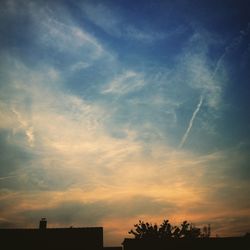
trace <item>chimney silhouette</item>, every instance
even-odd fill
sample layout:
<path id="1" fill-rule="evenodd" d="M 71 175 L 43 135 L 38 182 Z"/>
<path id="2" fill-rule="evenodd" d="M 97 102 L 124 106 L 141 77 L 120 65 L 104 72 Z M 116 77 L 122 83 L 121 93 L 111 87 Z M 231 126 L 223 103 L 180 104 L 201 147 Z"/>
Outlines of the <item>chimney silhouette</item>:
<path id="1" fill-rule="evenodd" d="M 43 230 L 47 228 L 47 222 L 46 218 L 41 218 L 39 225 L 39 229 L 43 229 Z"/>

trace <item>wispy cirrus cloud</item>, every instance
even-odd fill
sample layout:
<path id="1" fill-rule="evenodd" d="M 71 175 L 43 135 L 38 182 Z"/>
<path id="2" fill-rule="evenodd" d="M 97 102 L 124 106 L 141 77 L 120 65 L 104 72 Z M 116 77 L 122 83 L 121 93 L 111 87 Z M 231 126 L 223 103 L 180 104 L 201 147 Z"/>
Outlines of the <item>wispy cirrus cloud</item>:
<path id="1" fill-rule="evenodd" d="M 27 36 L 25 38 L 33 52 L 33 57 L 37 56 L 40 60 L 47 61 L 69 69 L 82 67 L 80 68 L 82 69 L 86 68 L 86 63 L 90 66 L 93 62 L 104 59 L 107 60 L 112 60 L 113 56 L 111 52 L 106 50 L 104 46 L 97 40 L 95 36 L 86 30 L 85 26 L 78 23 L 65 6 L 56 4 L 47 6 L 47 5 L 40 2 L 28 1 L 7 1 L 5 4 L 6 7 L 3 13 L 9 19 L 10 25 L 13 25 L 12 20 L 16 19 L 22 22 L 30 21 L 26 23 L 30 33 L 28 36 L 32 36 L 32 40 L 29 40 Z M 53 55 L 53 57 L 48 57 L 45 52 L 41 57 L 40 50 L 37 48 L 43 48 L 43 51 L 50 51 Z M 61 56 L 65 57 L 63 61 L 59 59 Z M 20 30 L 24 29 L 24 26 L 19 26 Z M 23 39 L 23 37 L 19 38 L 16 39 Z"/>
<path id="2" fill-rule="evenodd" d="M 138 41 L 148 43 L 152 43 L 152 42 L 164 39 L 166 36 L 161 32 L 152 30 L 148 28 L 143 27 L 139 27 L 134 24 L 127 24 L 127 20 L 122 12 L 122 10 L 111 5 L 106 5 L 103 3 L 94 4 L 90 2 L 85 2 L 81 4 L 81 8 L 84 14 L 87 18 L 89 20 L 108 34 L 115 37 Z"/>
<path id="3" fill-rule="evenodd" d="M 102 91 L 103 94 L 116 94 L 121 95 L 126 94 L 130 92 L 135 91 L 145 86 L 145 82 L 143 78 L 143 75 L 134 71 L 125 71 L 125 72 L 120 75 L 116 76 L 107 86 L 106 85 Z"/>
<path id="4" fill-rule="evenodd" d="M 188 71 L 188 76 L 189 74 L 193 75 L 193 79 L 191 80 L 190 85 L 192 88 L 199 89 L 201 93 L 200 101 L 196 107 L 192 115 L 187 128 L 185 132 L 179 145 L 179 147 L 182 147 L 187 139 L 191 129 L 194 121 L 200 109 L 203 102 L 203 95 L 206 99 L 206 103 L 209 108 L 214 110 L 219 108 L 221 97 L 225 83 L 226 76 L 223 64 L 224 59 L 235 49 L 239 46 L 242 41 L 248 34 L 250 30 L 250 25 L 248 24 L 247 28 L 240 33 L 225 49 L 223 53 L 216 62 L 215 67 L 212 67 L 206 59 L 207 58 L 206 54 L 200 55 L 200 54 L 193 56 L 194 55 L 188 56 L 188 61 L 187 65 Z M 191 40 L 196 43 L 199 38 L 200 34 L 196 34 Z M 204 53 L 207 51 L 203 49 Z"/>
<path id="5" fill-rule="evenodd" d="M 215 77 L 217 73 L 221 68 L 223 64 L 223 62 L 227 55 L 228 55 L 241 44 L 241 43 L 248 35 L 250 31 L 250 23 L 248 23 L 246 28 L 245 29 L 240 31 L 237 37 L 236 37 L 232 40 L 230 44 L 225 47 L 224 51 L 217 61 L 215 67 L 212 77 L 213 78 Z"/>
<path id="6" fill-rule="evenodd" d="M 39 42 L 43 43 L 45 45 L 57 50 L 61 53 L 68 53 L 70 57 L 74 56 L 74 60 L 81 52 L 84 57 L 83 59 L 90 61 L 95 60 L 105 55 L 105 50 L 101 44 L 95 39 L 95 37 L 88 33 L 82 28 L 74 22 L 69 13 L 65 12 L 67 10 L 57 10 L 47 11 L 46 8 L 41 8 L 37 15 L 36 10 L 39 6 L 35 6 L 30 10 L 32 19 L 34 20 L 34 26 L 38 29 L 39 35 L 37 37 Z M 64 15 L 64 19 L 58 18 L 58 11 L 63 11 Z"/>
<path id="7" fill-rule="evenodd" d="M 116 36 L 120 36 L 122 31 L 118 28 L 121 27 L 123 21 L 121 15 L 119 15 L 119 9 L 115 9 L 115 10 L 108 6 L 104 4 L 100 3 L 96 4 L 92 4 L 91 2 L 86 2 L 81 4 L 81 8 L 83 12 L 87 17 L 90 21 L 91 21 L 96 25 L 100 27 L 106 32 L 109 34 Z"/>
<path id="8" fill-rule="evenodd" d="M 71 66 L 70 69 L 74 72 L 81 70 L 83 70 L 91 66 L 92 65 L 84 61 L 80 61 L 76 63 Z"/>
<path id="9" fill-rule="evenodd" d="M 18 123 L 20 124 L 20 128 L 24 129 L 26 137 L 27 137 L 27 140 L 30 146 L 32 147 L 34 142 L 34 136 L 33 127 L 27 123 L 27 121 L 23 119 L 18 111 L 13 107 L 12 110 L 12 112 L 16 115 Z M 14 133 L 16 132 L 14 131 L 13 131 Z"/>
<path id="10" fill-rule="evenodd" d="M 133 224 L 139 219 L 159 222 L 166 217 L 178 223 L 187 218 L 198 225 L 212 222 L 213 234 L 228 235 L 234 233 L 240 234 L 248 227 L 249 209 L 248 192 L 249 188 L 248 147 L 235 145 L 231 149 L 221 148 L 218 142 L 221 138 L 215 122 L 220 113 L 228 78 L 226 64 L 218 62 L 219 70 L 215 70 L 216 60 L 210 56 L 210 48 L 221 43 L 209 32 L 180 25 L 173 27 L 173 32 L 155 30 L 146 25 L 126 19 L 126 12 L 101 1 L 97 5 L 84 1 L 74 16 L 74 3 L 67 9 L 64 4 L 27 1 L 7 1 L 1 13 L 5 13 L 6 27 L 1 26 L 12 45 L 7 44 L 1 51 L 0 114 L 0 224 L 4 226 L 35 226 L 41 215 L 47 216 L 51 226 L 93 226 L 104 225 L 107 243 L 119 244 Z M 184 33 L 187 29 L 191 32 L 183 38 L 183 45 L 175 55 L 171 55 L 177 41 L 173 41 L 166 46 L 152 47 L 158 54 L 142 51 L 130 50 L 129 46 L 122 51 L 120 42 L 129 43 L 140 47 L 142 42 L 153 42 L 174 37 L 176 33 Z M 239 230 L 232 230 L 228 217 L 239 223 Z M 210 138 L 212 142 L 206 150 L 200 150 L 209 143 Z M 7 28 L 13 20 L 12 29 Z M 119 56 L 113 56 L 118 49 Z M 215 133 L 211 136 L 213 125 Z"/>
<path id="11" fill-rule="evenodd" d="M 71 171 L 71 167 L 79 172 L 81 167 L 83 155 L 85 155 L 85 164 L 90 165 L 94 164 L 99 169 L 103 166 L 108 168 L 124 160 L 128 154 L 137 154 L 140 150 L 140 146 L 133 138 L 133 134 L 127 136 L 122 140 L 110 137 L 106 132 L 105 121 L 108 117 L 109 111 L 97 104 L 90 103 L 83 99 L 73 95 L 64 92 L 61 85 L 56 83 L 61 81 L 61 76 L 59 72 L 56 79 L 45 74 L 47 68 L 42 71 L 31 71 L 23 65 L 19 63 L 13 74 L 9 70 L 10 78 L 8 84 L 10 88 L 22 90 L 11 92 L 11 98 L 6 99 L 3 112 L 10 118 L 10 122 L 6 124 L 1 123 L 1 128 L 11 132 L 11 142 L 21 147 L 27 147 L 32 146 L 32 150 L 36 153 L 47 154 L 47 157 L 37 158 L 37 164 L 41 166 L 44 170 L 52 165 L 60 165 Z M 85 174 L 95 182 L 95 176 L 91 177 L 91 169 L 86 168 Z M 25 101 L 28 97 L 31 110 L 25 110 Z M 26 170 L 33 172 L 32 165 Z M 96 163 L 92 162 L 98 155 L 98 160 Z M 61 171 L 59 167 L 55 167 L 54 171 Z M 15 79 L 17 73 L 20 79 Z M 64 163 L 61 157 L 64 155 Z M 56 160 L 57 156 L 62 160 Z M 47 123 L 48 119 L 52 122 Z M 46 101 L 43 99 L 46 95 Z M 12 81 L 15 82 L 13 87 Z"/>

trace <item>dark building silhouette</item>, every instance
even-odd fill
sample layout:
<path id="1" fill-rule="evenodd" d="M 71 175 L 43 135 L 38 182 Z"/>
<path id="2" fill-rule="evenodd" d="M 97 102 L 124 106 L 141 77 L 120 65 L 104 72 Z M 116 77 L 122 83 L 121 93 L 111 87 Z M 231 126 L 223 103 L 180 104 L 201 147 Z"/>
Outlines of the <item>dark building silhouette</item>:
<path id="1" fill-rule="evenodd" d="M 122 250 L 122 247 L 105 247 L 102 249 L 107 250 Z"/>
<path id="2" fill-rule="evenodd" d="M 250 237 L 226 237 L 224 238 L 208 238 L 186 239 L 174 239 L 158 240 L 136 239 L 125 239 L 123 243 L 123 249 L 126 250 L 180 250 L 184 249 L 191 250 L 227 250 L 232 249 L 237 250 L 246 249 L 250 249 Z"/>
<path id="3" fill-rule="evenodd" d="M 103 227 L 95 227 L 75 228 L 71 227 L 67 228 L 47 228 L 47 220 L 43 217 L 39 223 L 39 228 L 35 229 L 0 229 L 0 249 L 7 250 L 66 250 L 136 250 L 181 250 L 185 249 L 189 250 L 227 250 L 231 249 L 235 250 L 250 249 L 250 237 L 248 233 L 243 237 L 207 238 L 209 237 L 201 238 L 184 238 L 178 239 L 174 238 L 170 239 L 139 239 L 125 238 L 124 242 L 122 243 L 123 247 L 103 247 Z"/>
<path id="4" fill-rule="evenodd" d="M 39 229 L 46 229 L 47 227 L 47 222 L 46 218 L 42 218 L 39 223 Z"/>
<path id="5" fill-rule="evenodd" d="M 103 227 L 76 228 L 71 227 L 69 228 L 47 228 L 47 222 L 44 217 L 39 224 L 39 229 L 0 229 L 0 249 L 7 250 L 24 250 L 22 249 L 29 250 L 67 250 L 103 250 Z"/>

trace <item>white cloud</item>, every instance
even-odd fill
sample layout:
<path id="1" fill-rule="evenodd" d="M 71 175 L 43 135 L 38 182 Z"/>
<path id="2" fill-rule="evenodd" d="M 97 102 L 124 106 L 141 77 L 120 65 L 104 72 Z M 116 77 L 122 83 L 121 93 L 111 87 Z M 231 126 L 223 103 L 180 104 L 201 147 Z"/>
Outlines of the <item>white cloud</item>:
<path id="1" fill-rule="evenodd" d="M 98 89 L 103 95 L 98 100 L 88 99 L 73 93 L 63 87 L 64 72 L 47 65 L 40 64 L 35 70 L 16 60 L 2 58 L 4 68 L 5 82 L 1 86 L 0 99 L 0 127 L 2 133 L 8 133 L 8 143 L 28 151 L 33 157 L 28 163 L 20 162 L 17 169 L 10 174 L 0 178 L 1 184 L 7 190 L 12 180 L 12 189 L 19 188 L 15 193 L 7 194 L 1 189 L 1 201 L 6 199 L 8 204 L 13 204 L 9 209 L 5 209 L 1 216 L 8 219 L 24 217 L 24 212 L 28 213 L 42 208 L 46 211 L 57 207 L 64 201 L 71 202 L 78 201 L 84 204 L 91 204 L 98 201 L 126 202 L 128 207 L 133 206 L 133 202 L 129 197 L 143 195 L 154 201 L 169 201 L 169 204 L 175 204 L 178 209 L 172 211 L 165 207 L 159 207 L 163 213 L 149 219 L 155 220 L 167 214 L 180 220 L 188 218 L 198 221 L 221 215 L 220 211 L 226 211 L 228 216 L 246 214 L 244 199 L 247 195 L 240 191 L 248 190 L 249 184 L 232 181 L 232 177 L 226 176 L 227 165 L 224 160 L 230 157 L 224 152 L 218 152 L 208 155 L 197 155 L 189 151 L 175 150 L 166 136 L 168 127 L 158 128 L 159 123 L 177 123 L 176 110 L 183 108 L 184 98 L 190 99 L 189 93 L 204 94 L 204 99 L 190 115 L 191 119 L 189 132 L 200 108 L 204 104 L 206 108 L 213 111 L 219 107 L 224 81 L 220 82 L 220 75 L 211 80 L 211 66 L 205 52 L 191 50 L 191 45 L 180 57 L 176 67 L 168 71 L 164 77 L 154 76 L 158 69 L 143 73 L 130 70 L 125 71 L 115 77 L 111 76 L 111 81 Z M 34 18 L 39 31 L 43 31 L 45 36 L 38 35 L 39 41 L 59 51 L 73 55 L 73 61 L 69 66 L 70 71 L 85 69 L 108 53 L 95 37 L 78 26 L 66 15 L 59 20 L 50 12 L 46 14 L 43 8 Z M 135 117 L 145 115 L 145 124 L 139 119 L 130 126 L 123 125 L 119 127 L 112 117 L 121 114 L 119 109 L 124 103 L 105 102 L 112 95 L 122 96 L 131 93 L 143 91 L 146 84 L 149 90 L 136 98 L 128 100 L 130 111 L 135 107 Z M 239 202 L 232 209 L 229 205 L 231 199 L 218 197 L 214 194 L 230 193 L 237 186 L 235 196 Z M 116 218 L 121 215 L 119 211 L 104 218 L 104 226 L 112 229 L 112 223 L 125 222 Z M 141 138 L 145 131 L 149 134 L 161 132 L 159 137 L 149 142 Z M 114 138 L 109 131 L 115 127 L 122 130 L 123 136 Z M 132 29 L 130 36 L 138 35 L 138 39 L 147 39 L 144 34 Z M 109 24 L 105 24 L 107 29 L 113 30 L 120 25 L 119 21 Z M 164 113 L 171 114 L 168 119 L 154 120 Z M 147 209 L 137 215 L 143 217 L 151 216 Z M 97 209 L 98 213 L 103 213 L 103 207 Z M 159 78 L 156 85 L 154 77 Z M 135 218 L 128 218 L 130 223 Z M 155 83 L 149 86 L 149 82 Z"/>
<path id="2" fill-rule="evenodd" d="M 12 111 L 16 116 L 17 120 L 20 125 L 21 130 L 22 129 L 23 129 L 27 138 L 27 140 L 29 144 L 30 147 L 32 147 L 34 143 L 34 136 L 33 127 L 27 123 L 29 122 L 25 120 L 24 120 L 20 113 L 17 111 L 15 107 L 14 108 L 13 106 Z M 14 128 L 14 133 L 17 131 L 15 131 L 16 129 L 15 130 Z M 19 129 L 18 127 L 17 130 L 18 129 Z"/>
<path id="3" fill-rule="evenodd" d="M 219 106 L 221 98 L 222 89 L 225 80 L 218 78 L 212 78 L 213 72 L 209 64 L 208 59 L 205 55 L 199 54 L 187 53 L 182 61 L 183 65 L 180 66 L 184 68 L 186 80 L 188 85 L 194 89 L 199 90 L 204 96 L 206 103 L 210 108 L 217 109 Z"/>
<path id="4" fill-rule="evenodd" d="M 214 78 L 213 75 L 214 65 L 209 56 L 208 51 L 209 45 L 215 43 L 215 39 L 207 33 L 204 34 L 195 32 L 193 36 L 186 42 L 186 45 L 181 53 L 177 56 L 175 66 L 170 70 L 162 70 L 158 77 L 159 78 L 153 81 L 159 83 L 163 91 L 165 103 L 167 99 L 171 105 L 172 102 L 177 104 L 168 107 L 172 109 L 172 113 L 176 117 L 177 125 L 185 129 L 178 145 L 181 146 L 186 139 L 192 127 L 188 129 L 194 120 L 198 119 L 197 127 L 204 132 L 204 137 L 206 137 L 207 133 L 211 133 L 214 120 L 221 114 L 222 94 L 227 82 L 227 71 L 222 67 L 220 71 Z M 189 121 L 185 124 L 180 124 L 183 120 L 180 116 L 180 110 L 184 110 L 186 116 L 186 112 L 190 112 Z M 201 112 L 195 112 L 199 106 L 199 99 L 202 95 L 203 98 Z M 193 110 L 190 111 L 190 107 L 194 107 Z"/>
<path id="5" fill-rule="evenodd" d="M 8 115 L 11 121 L 7 123 L 1 123 L 1 128 L 16 131 L 13 135 L 12 142 L 22 147 L 26 144 L 18 137 L 18 133 L 24 133 L 28 142 L 33 148 L 34 152 L 45 153 L 41 159 L 37 158 L 37 164 L 44 168 L 49 168 L 53 161 L 61 165 L 61 169 L 84 169 L 82 175 L 94 180 L 95 176 L 90 173 L 96 168 L 97 173 L 103 167 L 112 166 L 122 161 L 129 155 L 138 154 L 141 149 L 141 145 L 134 141 L 134 135 L 128 131 L 126 136 L 123 140 L 110 137 L 106 130 L 105 121 L 110 111 L 100 105 L 88 102 L 83 99 L 71 94 L 65 92 L 59 83 L 62 80 L 59 71 L 56 76 L 44 73 L 49 70 L 45 68 L 39 71 L 33 71 L 28 69 L 19 62 L 18 67 L 8 72 L 11 80 L 7 83 L 10 89 L 14 88 L 2 107 L 5 107 L 4 116 Z M 27 98 L 29 98 L 29 109 L 27 110 L 25 104 Z M 135 75 L 130 72 L 126 77 L 131 77 Z M 88 169 L 88 166 L 93 166 L 93 168 Z M 8 107 L 12 107 L 11 111 Z"/>
<path id="6" fill-rule="evenodd" d="M 102 46 L 95 38 L 73 23 L 69 20 L 64 20 L 64 22 L 56 20 L 56 18 L 52 16 L 48 16 L 43 13 L 43 15 L 34 17 L 40 33 L 39 38 L 44 44 L 50 46 L 64 54 L 65 52 L 73 54 L 79 55 L 79 51 L 83 56 L 83 58 L 87 56 L 88 60 L 94 60 L 101 57 L 105 51 Z"/>
<path id="7" fill-rule="evenodd" d="M 125 71 L 125 72 L 118 76 L 113 79 L 110 83 L 106 85 L 102 91 L 103 94 L 114 94 L 123 95 L 137 90 L 143 87 L 145 84 L 142 74 L 134 72 L 135 71 Z"/>
<path id="8" fill-rule="evenodd" d="M 71 66 L 70 68 L 73 72 L 75 71 L 79 71 L 87 68 L 91 66 L 92 65 L 88 63 L 83 61 L 80 61 L 76 63 Z"/>
<path id="9" fill-rule="evenodd" d="M 96 25 L 100 27 L 106 32 L 111 35 L 117 36 L 121 36 L 122 32 L 121 29 L 122 21 L 123 23 L 122 18 L 119 14 L 119 9 L 115 10 L 114 10 L 110 7 L 107 6 L 102 3 L 94 4 L 88 2 L 84 2 L 83 4 L 82 2 L 82 10 L 84 13 L 88 18 L 90 20 Z"/>
<path id="10" fill-rule="evenodd" d="M 146 24 L 142 27 L 137 27 L 134 23 L 130 24 L 122 12 L 122 10 L 112 5 L 106 5 L 103 3 L 94 4 L 89 2 L 85 2 L 81 4 L 81 8 L 84 14 L 90 21 L 103 30 L 108 34 L 115 37 L 133 40 L 136 40 L 142 42 L 150 43 L 155 41 L 160 40 L 165 38 L 165 34 L 153 30 L 146 27 L 145 29 Z"/>
<path id="11" fill-rule="evenodd" d="M 21 165 L 20 169 L 12 174 L 1 179 L 1 183 L 13 180 L 22 184 L 22 190 L 7 194 L 2 191 L 1 198 L 7 204 L 1 219 L 8 220 L 14 219 L 23 226 L 26 221 L 25 213 L 30 214 L 42 211 L 46 213 L 58 207 L 64 202 L 75 204 L 76 201 L 87 207 L 96 202 L 105 203 L 105 207 L 98 207 L 96 211 L 103 215 L 101 222 L 107 230 L 113 228 L 112 224 L 123 221 L 126 226 L 119 233 L 124 236 L 131 222 L 138 219 L 128 213 L 126 220 L 120 219 L 124 213 L 119 209 L 112 211 L 113 204 L 120 204 L 121 201 L 134 212 L 134 200 L 130 198 L 145 196 L 150 202 L 154 204 L 153 208 L 161 211 L 158 215 L 154 215 L 140 203 L 136 216 L 154 221 L 158 221 L 168 214 L 168 218 L 175 218 L 178 222 L 187 218 L 194 222 L 209 220 L 221 215 L 221 211 L 225 211 L 229 216 L 233 215 L 238 216 L 246 212 L 240 202 L 233 208 L 228 209 L 228 203 L 227 198 L 216 197 L 216 194 L 225 188 L 229 193 L 235 186 L 230 177 L 225 177 L 225 170 L 227 166 L 222 164 L 227 156 L 224 151 L 198 156 L 186 151 L 176 150 L 166 142 L 162 144 L 157 141 L 149 145 L 151 150 L 145 153 L 145 142 L 138 141 L 138 132 L 127 128 L 126 135 L 122 138 L 114 138 L 109 134 L 105 124 L 112 106 L 106 107 L 69 93 L 60 85 L 62 74 L 57 71 L 45 67 L 36 71 L 27 68 L 21 63 L 8 63 L 15 66 L 5 72 L 9 77 L 8 88 L 12 90 L 2 102 L 1 106 L 5 114 L 9 114 L 11 122 L 6 123 L 0 122 L 2 130 L 16 129 L 21 126 L 27 130 L 32 125 L 35 136 L 34 144 L 31 150 L 36 156 L 28 166 Z M 111 93 L 126 93 L 135 89 L 129 82 L 141 77 L 139 73 L 132 71 L 127 71 L 117 77 L 113 84 L 107 87 Z M 24 147 L 23 138 L 18 138 L 17 134 L 13 134 L 12 143 L 18 146 Z M 14 102 L 17 106 L 15 115 L 9 108 Z M 30 109 L 26 109 L 25 102 L 26 98 L 31 97 L 29 104 Z M 236 198 L 241 202 L 246 194 Z M 241 191 L 245 189 L 245 184 L 239 187 Z M 90 211 L 84 211 L 84 216 L 88 216 Z M 177 209 L 170 209 L 172 203 Z M 106 216 L 105 209 L 111 211 Z M 50 212 L 52 217 L 57 213 Z M 45 74 L 49 70 L 53 74 Z M 80 223 L 75 219 L 72 223 Z M 24 191 L 25 186 L 29 191 Z M 26 134 L 25 141 L 28 139 Z"/>
<path id="12" fill-rule="evenodd" d="M 129 39 L 141 41 L 148 43 L 151 43 L 158 40 L 162 40 L 162 39 L 166 38 L 166 35 L 162 33 L 158 32 L 150 31 L 145 31 L 141 29 L 135 27 L 131 25 L 130 25 L 125 28 L 123 33 L 125 37 L 129 38 Z"/>

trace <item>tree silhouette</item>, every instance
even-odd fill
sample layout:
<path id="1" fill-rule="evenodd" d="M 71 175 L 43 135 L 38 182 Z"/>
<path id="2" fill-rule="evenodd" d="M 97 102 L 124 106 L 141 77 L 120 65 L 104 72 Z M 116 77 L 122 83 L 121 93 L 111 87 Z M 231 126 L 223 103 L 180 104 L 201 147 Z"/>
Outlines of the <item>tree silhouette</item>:
<path id="1" fill-rule="evenodd" d="M 200 228 L 198 228 L 194 226 L 186 221 L 185 221 L 181 224 L 181 228 L 179 232 L 179 238 L 197 238 L 201 236 L 201 232 Z"/>
<path id="2" fill-rule="evenodd" d="M 173 227 L 169 222 L 169 220 L 164 220 L 162 224 L 160 225 L 159 232 L 159 238 L 164 239 L 166 239 L 174 237 L 175 234 L 176 236 L 177 228 L 178 227 Z"/>
<path id="3" fill-rule="evenodd" d="M 152 225 L 151 223 L 144 223 L 143 221 L 139 220 L 139 223 L 134 225 L 135 229 L 135 232 L 134 230 L 130 230 L 129 233 L 134 235 L 136 239 L 155 239 L 159 237 L 159 230 L 157 224 Z"/>
<path id="4" fill-rule="evenodd" d="M 134 235 L 135 239 L 160 239 L 181 238 L 188 238 L 209 237 L 210 235 L 210 225 L 209 228 L 209 235 L 207 229 L 206 233 L 203 227 L 203 233 L 202 233 L 200 228 L 196 227 L 192 224 L 191 224 L 186 221 L 183 222 L 180 227 L 176 226 L 172 226 L 169 222 L 169 220 L 164 220 L 160 226 L 159 227 L 157 226 L 159 225 L 146 222 L 146 223 L 140 220 L 139 219 L 139 223 L 134 225 L 135 229 L 131 229 L 128 233 Z"/>

